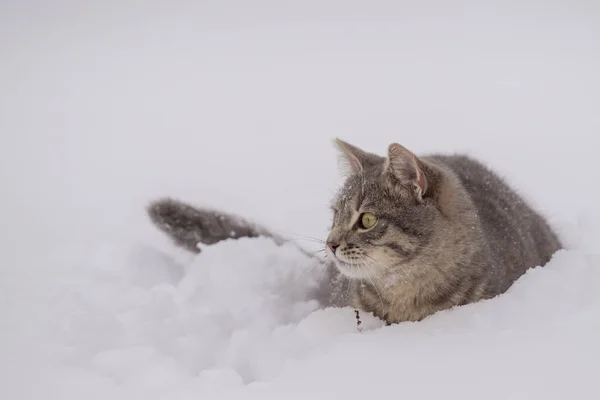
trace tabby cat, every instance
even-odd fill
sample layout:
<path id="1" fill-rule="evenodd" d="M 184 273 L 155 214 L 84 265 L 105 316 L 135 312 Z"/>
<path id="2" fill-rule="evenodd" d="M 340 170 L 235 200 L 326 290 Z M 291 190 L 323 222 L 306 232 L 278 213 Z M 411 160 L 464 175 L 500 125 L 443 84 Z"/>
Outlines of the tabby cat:
<path id="1" fill-rule="evenodd" d="M 528 269 L 543 265 L 563 246 L 549 224 L 497 175 L 478 161 L 463 155 L 431 155 L 419 157 L 398 143 L 389 145 L 386 157 L 369 153 L 337 138 L 335 142 L 346 168 L 345 181 L 332 203 L 333 222 L 325 246 L 328 263 L 328 279 L 324 280 L 319 296 L 326 305 L 341 306 L 351 305 L 360 310 L 371 313 L 390 324 L 406 321 L 418 321 L 438 311 L 491 298 L 503 293 Z M 196 208 L 166 197 L 154 202 L 148 208 L 149 216 L 156 226 L 171 237 L 176 244 L 194 252 L 199 252 L 198 243 L 210 244 L 230 238 L 267 236 L 282 244 L 284 239 L 271 233 L 266 229 L 236 216 L 218 211 Z"/>

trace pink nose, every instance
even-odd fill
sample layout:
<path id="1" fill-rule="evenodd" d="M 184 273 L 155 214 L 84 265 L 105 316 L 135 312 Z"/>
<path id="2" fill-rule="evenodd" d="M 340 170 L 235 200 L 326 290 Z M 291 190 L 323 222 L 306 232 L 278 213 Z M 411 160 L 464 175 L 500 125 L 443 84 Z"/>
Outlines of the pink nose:
<path id="1" fill-rule="evenodd" d="M 327 242 L 327 246 L 330 248 L 333 253 L 335 253 L 336 249 L 340 246 L 339 245 L 338 243 L 331 242 Z"/>

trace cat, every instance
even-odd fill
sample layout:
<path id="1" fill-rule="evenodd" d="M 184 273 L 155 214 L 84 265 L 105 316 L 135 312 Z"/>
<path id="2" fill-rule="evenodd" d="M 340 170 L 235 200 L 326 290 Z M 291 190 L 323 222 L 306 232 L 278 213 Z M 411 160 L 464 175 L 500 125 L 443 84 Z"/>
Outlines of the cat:
<path id="1" fill-rule="evenodd" d="M 389 144 L 386 157 L 370 153 L 336 138 L 334 142 L 340 152 L 345 181 L 331 203 L 332 223 L 326 242 L 327 275 L 319 294 L 321 302 L 329 306 L 351 306 L 380 318 L 388 325 L 409 321 L 419 321 L 439 311 L 492 298 L 504 293 L 529 269 L 545 265 L 562 246 L 559 238 L 541 214 L 537 212 L 498 175 L 478 161 L 468 156 L 432 154 L 419 157 L 398 143 Z M 279 243 L 286 241 L 265 228 L 234 215 L 212 210 L 199 209 L 170 198 L 163 198 L 151 203 L 147 210 L 152 222 L 178 245 L 199 253 L 198 242 L 209 245 L 228 238 L 267 236 Z"/>

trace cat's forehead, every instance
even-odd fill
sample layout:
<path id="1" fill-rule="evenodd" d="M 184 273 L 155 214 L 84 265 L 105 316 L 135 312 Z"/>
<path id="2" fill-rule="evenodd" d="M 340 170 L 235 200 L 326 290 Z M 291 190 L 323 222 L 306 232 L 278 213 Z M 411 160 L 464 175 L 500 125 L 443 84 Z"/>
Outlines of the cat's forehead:
<path id="1" fill-rule="evenodd" d="M 338 209 L 342 209 L 356 197 L 357 182 L 349 178 L 338 190 L 336 194 L 332 200 L 332 207 Z"/>
<path id="2" fill-rule="evenodd" d="M 374 196 L 375 192 L 379 191 L 378 185 L 379 183 L 377 180 L 363 174 L 358 174 L 348 177 L 347 179 L 338 191 L 337 195 L 334 197 L 332 206 L 338 210 L 350 208 L 357 209 L 363 202 L 368 201 Z"/>
<path id="3" fill-rule="evenodd" d="M 412 202 L 412 197 L 409 189 L 400 185 L 394 183 L 381 174 L 368 174 L 363 173 L 353 175 L 347 178 L 334 197 L 331 206 L 336 210 L 340 211 L 344 210 L 349 212 L 358 211 L 361 209 L 370 209 L 373 211 L 383 208 L 394 207 L 408 207 Z"/>

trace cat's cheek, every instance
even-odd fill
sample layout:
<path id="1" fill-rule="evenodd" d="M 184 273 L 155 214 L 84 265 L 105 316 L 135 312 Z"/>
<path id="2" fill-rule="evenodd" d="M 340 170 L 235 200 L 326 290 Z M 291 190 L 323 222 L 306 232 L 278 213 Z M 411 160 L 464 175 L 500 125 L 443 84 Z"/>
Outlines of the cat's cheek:
<path id="1" fill-rule="evenodd" d="M 341 274 L 349 278 L 354 279 L 366 279 L 368 276 L 364 269 L 358 266 L 351 266 L 351 265 L 336 261 L 335 264 L 336 268 L 340 271 Z"/>

